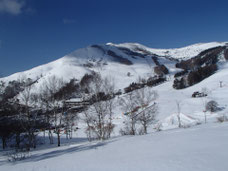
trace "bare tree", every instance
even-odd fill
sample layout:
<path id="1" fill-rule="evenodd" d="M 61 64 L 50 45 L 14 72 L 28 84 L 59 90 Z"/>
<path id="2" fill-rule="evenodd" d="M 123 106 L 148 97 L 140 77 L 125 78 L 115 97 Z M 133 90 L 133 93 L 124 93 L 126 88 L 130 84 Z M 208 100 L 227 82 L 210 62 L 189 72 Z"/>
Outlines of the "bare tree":
<path id="1" fill-rule="evenodd" d="M 48 131 L 48 135 L 50 144 L 51 144 L 55 143 L 53 141 L 53 137 L 51 125 L 53 120 L 53 116 L 51 112 L 50 113 L 51 107 L 50 102 L 49 98 L 50 100 L 50 95 L 48 89 L 46 87 L 47 82 L 44 82 L 43 86 L 41 87 L 40 88 L 39 100 L 40 108 L 41 108 L 43 113 L 44 113 L 46 123 L 49 123 Z M 44 131 L 44 142 L 45 140 L 45 133 L 46 129 L 42 130 Z"/>
<path id="2" fill-rule="evenodd" d="M 107 111 L 108 115 L 108 121 L 109 119 L 107 128 L 108 134 L 108 138 L 110 138 L 111 134 L 112 133 L 114 128 L 113 121 L 112 122 L 113 118 L 113 110 L 116 104 L 115 101 L 114 96 L 115 86 L 114 82 L 111 77 L 108 78 L 106 77 L 103 82 L 103 86 L 105 94 L 109 96 L 106 100 Z"/>
<path id="3" fill-rule="evenodd" d="M 178 126 L 180 129 L 182 127 L 181 122 L 180 114 L 181 110 L 180 101 L 176 100 L 177 110 Z"/>
<path id="4" fill-rule="evenodd" d="M 91 141 L 92 141 L 94 137 L 93 133 L 94 127 L 92 123 L 93 123 L 93 118 L 91 114 L 90 114 L 88 109 L 86 110 L 84 110 L 83 113 L 84 114 L 83 118 L 82 118 L 85 123 L 86 123 L 87 127 L 85 131 L 85 132 L 87 135 L 88 140 Z"/>
<path id="5" fill-rule="evenodd" d="M 54 76 L 50 77 L 45 81 L 44 93 L 44 96 L 47 96 L 48 101 L 45 102 L 50 111 L 51 111 L 52 115 L 48 116 L 48 120 L 52 122 L 53 121 L 54 123 L 54 129 L 55 127 L 54 133 L 58 134 L 57 135 L 58 142 L 58 146 L 60 146 L 60 139 L 62 123 L 63 115 L 63 109 L 60 113 L 61 104 L 63 104 L 59 101 L 63 100 L 56 97 L 56 94 L 59 90 L 64 84 L 63 80 Z M 51 137 L 50 142 L 53 143 L 52 134 L 51 129 L 49 129 L 49 137 Z M 50 116 L 53 116 L 51 119 Z M 53 117 L 53 120 L 52 119 Z"/>
<path id="6" fill-rule="evenodd" d="M 22 125 L 22 126 L 26 131 L 28 135 L 28 151 L 32 147 L 36 148 L 36 132 L 37 116 L 37 112 L 35 112 L 34 108 L 35 108 L 37 100 L 36 96 L 33 92 L 32 94 L 32 88 L 33 86 L 28 82 L 26 83 L 25 81 L 23 90 L 18 96 L 21 107 L 20 117 Z"/>
<path id="7" fill-rule="evenodd" d="M 121 134 L 126 135 L 126 134 L 135 135 L 137 130 L 136 128 L 136 124 L 139 123 L 142 125 L 143 129 L 140 133 L 147 134 L 148 129 L 147 131 L 149 125 L 153 123 L 155 121 L 158 109 L 157 103 L 154 101 L 157 99 L 158 95 L 156 91 L 152 91 L 151 89 L 147 87 L 143 87 L 143 88 L 135 90 L 135 91 L 129 93 L 123 97 L 121 98 L 120 103 L 125 113 L 124 114 L 126 117 L 125 123 L 125 127 L 121 130 Z M 141 82 L 141 79 L 138 80 Z M 151 103 L 154 102 L 153 104 Z"/>
<path id="8" fill-rule="evenodd" d="M 73 135 L 73 126 L 75 126 L 75 122 L 79 120 L 79 118 L 78 113 L 73 110 L 68 109 L 68 110 L 65 111 L 63 117 L 63 121 L 65 128 L 66 139 L 70 139 L 68 138 L 72 139 Z"/>
<path id="9" fill-rule="evenodd" d="M 63 85 L 63 80 L 58 78 L 54 76 L 53 76 L 48 79 L 48 86 L 47 88 L 49 92 L 50 97 L 51 107 L 53 112 L 54 118 L 54 125 L 55 129 L 54 133 L 56 133 L 57 134 L 58 146 L 60 146 L 60 141 L 61 129 L 62 125 L 63 113 L 65 111 L 58 112 L 59 107 L 60 109 L 60 104 L 61 104 L 58 100 L 55 95 L 58 91 Z"/>
<path id="10" fill-rule="evenodd" d="M 87 126 L 86 132 L 90 140 L 94 137 L 96 139 L 104 140 L 109 138 L 113 130 L 114 126 L 112 123 L 112 119 L 113 109 L 114 104 L 112 99 L 114 98 L 114 84 L 113 84 L 107 79 L 102 79 L 100 75 L 98 74 L 96 75 L 95 75 L 92 82 L 87 87 L 89 99 L 91 104 L 85 112 L 84 110 L 84 121 L 86 122 Z"/>
<path id="11" fill-rule="evenodd" d="M 147 129 L 149 125 L 155 121 L 158 109 L 157 104 L 155 101 L 157 99 L 158 95 L 156 91 L 151 91 L 151 89 L 147 88 L 142 88 L 135 91 L 136 96 L 135 97 L 136 102 L 139 106 L 138 107 L 140 112 L 136 115 L 138 121 L 142 124 L 143 128 L 143 133 L 146 134 L 147 134 Z M 154 101 L 154 102 L 152 105 L 151 103 Z"/>
<path id="12" fill-rule="evenodd" d="M 25 88 L 23 92 L 21 92 L 20 96 L 19 94 L 20 102 L 24 107 L 25 109 L 25 113 L 26 119 L 27 119 L 29 123 L 31 122 L 32 118 L 30 111 L 30 104 L 29 104 L 31 101 L 31 86 L 29 86 Z M 32 145 L 32 134 L 33 134 L 31 125 L 29 124 L 27 128 L 26 129 L 28 132 L 28 139 L 29 145 L 28 149 L 29 151 Z M 21 119 L 24 120 L 23 115 L 22 117 L 22 112 L 21 114 Z M 22 125 L 24 126 L 23 123 Z"/>
<path id="13" fill-rule="evenodd" d="M 129 93 L 120 99 L 120 102 L 119 102 L 122 107 L 123 111 L 125 112 L 124 115 L 127 116 L 125 122 L 125 128 L 123 129 L 121 129 L 121 134 L 128 135 L 135 135 L 136 133 L 136 126 L 137 118 L 136 116 L 137 114 L 135 110 L 137 106 L 135 99 L 135 94 L 132 92 Z"/>

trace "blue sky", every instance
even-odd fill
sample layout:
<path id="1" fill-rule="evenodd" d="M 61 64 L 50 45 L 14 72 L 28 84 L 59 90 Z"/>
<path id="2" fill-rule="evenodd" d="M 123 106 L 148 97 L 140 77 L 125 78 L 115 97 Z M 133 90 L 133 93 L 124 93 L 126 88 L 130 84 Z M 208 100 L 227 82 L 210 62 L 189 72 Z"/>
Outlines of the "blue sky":
<path id="1" fill-rule="evenodd" d="M 5 76 L 20 71 L 26 70 L 39 65 L 55 60 L 76 49 L 84 47 L 93 44 L 103 44 L 109 42 L 117 43 L 128 42 L 137 42 L 153 48 L 169 48 L 180 47 L 200 42 L 223 41 L 228 41 L 228 2 L 220 0 L 213 1 L 205 0 L 0 0 L 0 75 Z"/>

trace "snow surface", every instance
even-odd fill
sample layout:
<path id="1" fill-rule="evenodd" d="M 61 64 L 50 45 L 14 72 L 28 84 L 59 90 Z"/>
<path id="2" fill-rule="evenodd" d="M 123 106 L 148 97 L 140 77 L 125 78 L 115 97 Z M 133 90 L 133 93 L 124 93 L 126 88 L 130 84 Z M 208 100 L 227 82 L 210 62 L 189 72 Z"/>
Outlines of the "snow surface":
<path id="1" fill-rule="evenodd" d="M 193 128 L 183 129 L 176 129 L 167 131 L 157 132 L 152 134 L 141 136 L 130 136 L 114 138 L 108 141 L 88 143 L 76 143 L 71 145 L 55 148 L 31 152 L 31 157 L 20 162 L 12 163 L 7 163 L 4 157 L 1 157 L 0 162 L 0 169 L 4 171 L 29 171 L 33 170 L 38 171 L 58 171 L 69 170 L 88 171 L 86 170 L 103 171 L 111 170 L 128 171 L 148 170 L 159 171 L 219 171 L 226 171 L 228 167 L 227 159 L 228 157 L 227 147 L 228 135 L 228 123 L 218 124 L 207 124 L 198 126 Z"/>
<path id="2" fill-rule="evenodd" d="M 118 47 L 125 47 L 130 49 L 134 51 L 138 51 L 137 49 L 145 50 L 146 51 L 156 55 L 161 56 L 170 57 L 176 59 L 183 59 L 185 60 L 196 56 L 201 52 L 203 51 L 214 47 L 223 46 L 227 44 L 227 42 L 211 42 L 209 43 L 201 43 L 195 44 L 181 48 L 167 49 L 159 49 L 149 48 L 143 45 L 136 43 L 128 43 L 118 44 L 108 43 L 108 45 L 110 45 Z"/>

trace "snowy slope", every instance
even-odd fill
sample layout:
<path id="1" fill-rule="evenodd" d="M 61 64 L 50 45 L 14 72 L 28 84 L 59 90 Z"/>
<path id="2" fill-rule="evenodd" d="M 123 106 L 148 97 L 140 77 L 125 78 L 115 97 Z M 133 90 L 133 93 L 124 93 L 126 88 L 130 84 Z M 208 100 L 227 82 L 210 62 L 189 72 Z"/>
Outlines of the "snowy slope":
<path id="1" fill-rule="evenodd" d="M 127 86 L 131 83 L 137 80 L 139 76 L 145 78 L 149 76 L 153 75 L 153 68 L 155 65 L 150 56 L 159 55 L 159 61 L 167 66 L 171 74 L 175 73 L 177 70 L 175 67 L 175 61 L 163 57 L 168 57 L 174 59 L 187 59 L 193 57 L 197 55 L 201 52 L 209 48 L 225 45 L 227 43 L 221 43 L 213 42 L 211 43 L 197 44 L 177 49 L 156 49 L 148 48 L 142 45 L 133 43 L 117 44 L 113 44 L 109 43 L 105 45 L 97 45 L 91 46 L 77 50 L 57 60 L 44 65 L 39 66 L 27 71 L 16 73 L 7 77 L 0 79 L 6 82 L 25 78 L 30 78 L 38 81 L 35 87 L 36 89 L 49 77 L 54 75 L 60 78 L 62 78 L 67 82 L 73 78 L 80 80 L 83 75 L 92 71 L 100 72 L 104 76 L 111 76 L 116 83 L 116 88 L 121 89 Z M 128 49 L 133 52 L 144 55 L 143 57 L 137 56 L 132 56 L 119 49 L 120 47 Z M 129 78 L 126 74 L 130 71 L 131 75 Z M 126 61 L 132 64 L 127 65 L 123 62 L 127 62 Z M 113 56 L 112 56 L 114 52 L 117 57 Z M 125 61 L 117 61 L 122 59 Z M 88 64 L 93 66 L 88 67 Z"/>
<path id="2" fill-rule="evenodd" d="M 191 87 L 180 90 L 173 89 L 172 84 L 173 86 L 173 78 L 170 80 L 162 84 L 152 88 L 154 90 L 158 93 L 159 97 L 156 101 L 158 104 L 158 114 L 157 119 L 159 120 L 159 124 L 161 124 L 161 129 L 164 130 L 169 129 L 178 128 L 177 113 L 178 111 L 177 106 L 177 102 L 180 104 L 181 120 L 182 125 L 186 127 L 196 125 L 200 123 L 205 123 L 205 113 L 206 115 L 208 123 L 217 122 L 217 118 L 226 115 L 228 118 L 228 79 L 227 81 L 228 75 L 228 64 L 226 63 L 221 65 L 220 64 L 220 69 L 213 75 L 207 78 L 201 82 Z M 123 112 L 120 107 L 115 110 L 115 119 L 114 121 L 117 126 L 116 131 L 118 136 L 118 129 L 123 127 L 123 123 L 124 117 Z M 205 108 L 205 104 L 211 100 L 214 100 L 218 102 L 219 106 L 223 110 L 216 112 L 212 112 L 214 113 L 208 112 L 204 113 Z M 192 98 L 193 92 L 197 91 L 201 91 L 206 88 L 208 92 L 208 97 L 198 98 Z M 153 132 L 153 128 L 158 126 L 157 125 L 149 127 L 150 132 Z M 223 86 L 220 88 L 220 81 L 222 81 Z"/>
<path id="3" fill-rule="evenodd" d="M 39 66 L 27 71 L 16 73 L 8 77 L 0 79 L 7 82 L 9 81 L 16 80 L 24 78 L 30 78 L 34 80 L 40 79 L 38 81 L 37 87 L 44 82 L 43 81 L 49 77 L 54 75 L 60 78 L 63 78 L 66 82 L 73 78 L 80 80 L 85 73 L 90 73 L 93 71 L 100 72 L 102 76 L 110 76 L 114 79 L 117 84 L 117 88 L 123 88 L 127 86 L 132 82 L 136 80 L 139 76 L 146 77 L 154 72 L 150 65 L 154 66 L 153 62 L 152 62 L 151 58 L 145 59 L 140 58 L 134 59 L 132 57 L 125 54 L 113 46 L 101 45 L 105 52 L 97 48 L 91 47 L 91 46 L 86 48 L 80 49 L 57 60 L 44 65 Z M 111 56 L 106 53 L 110 50 L 127 60 L 131 61 L 133 65 L 127 65 L 117 61 L 118 60 Z M 127 77 L 127 72 L 131 72 L 131 76 Z M 174 68 L 174 63 L 171 63 L 171 68 Z M 93 65 L 92 67 L 88 67 L 87 64 Z M 167 59 L 166 62 L 170 63 Z M 123 78 L 125 81 L 123 82 Z"/>
<path id="4" fill-rule="evenodd" d="M 136 81 L 140 75 L 141 78 L 146 78 L 153 75 L 153 68 L 155 65 L 151 58 L 151 55 L 145 55 L 145 57 L 133 57 L 120 50 L 119 47 L 127 48 L 131 50 L 135 50 L 135 46 L 138 46 L 146 48 L 145 46 L 137 44 L 128 44 L 130 43 L 115 45 L 110 43 L 106 45 L 97 45 L 77 50 L 57 60 L 44 65 L 42 65 L 27 71 L 14 74 L 8 77 L 3 78 L 2 80 L 7 81 L 16 80 L 25 77 L 39 80 L 35 84 L 34 90 L 39 92 L 39 86 L 42 85 L 45 80 L 54 75 L 67 81 L 73 78 L 80 79 L 85 73 L 89 73 L 92 71 L 100 72 L 102 76 L 111 76 L 115 83 L 116 89 L 123 89 L 131 83 Z M 158 120 L 164 120 L 164 125 L 170 128 L 177 127 L 177 124 L 171 125 L 167 121 L 166 117 L 175 116 L 177 110 L 176 101 L 179 101 L 181 106 L 181 112 L 184 116 L 186 115 L 202 122 L 204 118 L 203 110 L 206 102 L 210 100 L 216 100 L 224 110 L 214 114 L 207 113 L 209 119 L 214 121 L 218 115 L 222 115 L 228 113 L 227 105 L 228 83 L 227 79 L 228 75 L 228 64 L 224 63 L 219 64 L 219 70 L 213 75 L 199 83 L 191 87 L 180 90 L 173 89 L 173 74 L 178 70 L 175 66 L 176 62 L 163 57 L 159 57 L 159 61 L 167 66 L 170 72 L 167 82 L 153 88 L 158 92 L 159 97 L 157 101 L 159 105 L 159 113 Z M 197 44 L 182 48 L 169 50 L 173 53 L 180 52 L 179 56 L 182 56 L 186 49 L 193 56 L 208 48 L 226 44 L 227 43 L 215 43 Z M 122 126 L 124 117 L 122 115 L 123 112 L 118 105 L 115 110 L 115 122 L 117 126 L 116 135 L 119 133 L 118 130 Z M 204 98 L 192 98 L 191 96 L 194 91 L 201 91 L 202 88 L 207 88 L 209 92 L 208 97 Z M 117 61 L 108 51 L 111 51 L 125 59 L 131 61 L 133 65 L 127 65 Z M 224 87 L 219 88 L 219 81 L 223 81 Z M 91 67 L 84 66 L 89 63 L 93 66 Z M 131 76 L 126 76 L 129 71 Z M 147 48 L 148 51 L 154 49 Z"/>
<path id="5" fill-rule="evenodd" d="M 217 171 L 226 171 L 228 167 L 227 158 L 228 158 L 227 147 L 228 135 L 227 137 L 228 127 L 228 123 L 222 124 L 215 124 L 201 125 L 193 128 L 185 129 L 179 129 L 168 131 L 159 132 L 152 134 L 141 136 L 115 138 L 105 142 L 83 143 L 44 150 L 32 152 L 31 157 L 26 160 L 16 163 L 5 163 L 5 158 L 1 156 L 0 163 L 0 170 L 15 171 L 29 171 L 33 170 L 40 171 L 59 171 L 68 170 L 87 171 L 91 170 L 98 171 L 117 171 L 115 170 L 124 171 L 152 170 L 155 171 Z"/>
<path id="6" fill-rule="evenodd" d="M 45 80 L 54 75 L 67 81 L 73 78 L 80 79 L 85 73 L 89 73 L 92 71 L 100 72 L 102 76 L 111 76 L 115 83 L 116 89 L 123 89 L 131 83 L 137 81 L 138 77 L 145 78 L 153 75 L 153 68 L 155 65 L 151 58 L 151 55 L 147 55 L 143 58 L 138 56 L 134 58 L 120 50 L 119 47 L 127 48 L 134 52 L 136 46 L 141 48 L 145 48 L 153 53 L 155 53 L 154 49 L 147 48 L 143 45 L 128 43 L 116 45 L 108 43 L 107 45 L 99 45 L 91 46 L 77 50 L 57 60 L 44 65 L 39 66 L 27 71 L 14 74 L 8 77 L 2 78 L 2 80 L 7 81 L 16 80 L 25 77 L 39 80 L 35 83 L 34 90 L 39 92 L 39 86 L 42 85 Z M 176 101 L 179 101 L 181 105 L 181 112 L 185 115 L 193 117 L 198 120 L 203 120 L 203 112 L 205 102 L 213 99 L 217 101 L 221 106 L 225 108 L 220 114 L 228 113 L 228 109 L 226 107 L 228 91 L 227 90 L 228 64 L 221 63 L 218 71 L 213 75 L 199 83 L 191 87 L 180 90 L 173 89 L 173 74 L 179 70 L 175 66 L 176 62 L 163 57 L 159 57 L 159 61 L 169 69 L 170 74 L 168 77 L 168 81 L 160 85 L 152 88 L 158 92 L 159 96 L 157 101 L 159 105 L 159 120 L 165 119 L 165 118 L 177 113 Z M 197 44 L 178 49 L 170 49 L 171 52 L 180 56 L 187 52 L 191 54 L 190 56 L 194 56 L 206 49 L 226 44 L 227 43 L 221 43 L 211 42 L 213 43 Z M 194 91 L 201 91 L 202 88 L 206 88 L 210 91 L 208 97 L 204 99 L 200 98 L 192 98 L 191 96 Z M 120 56 L 132 62 L 132 65 L 127 65 L 117 61 L 108 51 L 111 51 Z M 115 118 L 121 118 L 115 120 L 116 124 L 121 126 L 123 119 L 122 115 L 123 111 L 117 107 Z M 219 81 L 223 81 L 224 87 L 219 89 Z M 84 65 L 89 63 L 93 65 L 91 68 Z M 126 76 L 129 71 L 131 76 Z M 161 52 L 163 50 L 156 50 Z"/>
<path id="7" fill-rule="evenodd" d="M 142 52 L 142 51 L 160 56 L 168 57 L 176 59 L 181 59 L 186 60 L 196 56 L 201 52 L 203 51 L 214 47 L 223 46 L 227 44 L 227 42 L 212 42 L 208 43 L 201 43 L 195 44 L 181 48 L 167 49 L 159 49 L 149 48 L 140 44 L 136 43 L 131 43 L 115 44 L 109 43 L 107 44 L 112 45 L 118 47 L 123 47 L 128 48 L 134 51 Z"/>

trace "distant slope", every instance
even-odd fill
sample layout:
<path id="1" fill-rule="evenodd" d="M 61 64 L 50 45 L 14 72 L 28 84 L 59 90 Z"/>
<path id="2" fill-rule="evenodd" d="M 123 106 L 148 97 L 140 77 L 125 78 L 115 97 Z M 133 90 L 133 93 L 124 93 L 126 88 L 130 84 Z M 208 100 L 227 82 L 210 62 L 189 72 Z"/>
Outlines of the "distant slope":
<path id="1" fill-rule="evenodd" d="M 118 47 L 123 47 L 128 48 L 134 51 L 141 52 L 149 53 L 154 54 L 159 56 L 168 57 L 170 58 L 186 60 L 196 56 L 203 51 L 214 47 L 223 46 L 227 45 L 227 42 L 212 42 L 208 43 L 201 43 L 195 44 L 181 48 L 167 49 L 157 49 L 149 48 L 143 45 L 136 43 L 129 43 L 117 44 L 107 43 L 110 45 Z"/>

